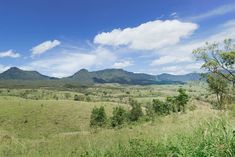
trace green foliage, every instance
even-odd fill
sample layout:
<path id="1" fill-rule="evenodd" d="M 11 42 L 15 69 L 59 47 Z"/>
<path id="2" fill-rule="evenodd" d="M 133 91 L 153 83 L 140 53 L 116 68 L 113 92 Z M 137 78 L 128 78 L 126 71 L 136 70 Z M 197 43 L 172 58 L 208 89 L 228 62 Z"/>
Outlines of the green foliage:
<path id="1" fill-rule="evenodd" d="M 229 81 L 234 84 L 235 82 L 235 76 L 234 72 L 235 68 L 234 66 L 235 60 L 235 44 L 233 44 L 231 39 L 225 39 L 223 44 L 218 43 L 214 43 L 210 44 L 211 43 L 206 43 L 206 45 L 197 49 L 193 51 L 193 53 L 197 59 L 198 60 L 202 61 L 205 63 L 201 67 L 205 69 L 209 72 L 220 75 L 222 77 L 226 80 Z"/>
<path id="2" fill-rule="evenodd" d="M 78 94 L 74 95 L 74 99 L 75 101 L 79 101 L 80 99 L 78 95 L 76 95 Z"/>
<path id="3" fill-rule="evenodd" d="M 96 126 L 101 127 L 106 125 L 107 121 L 107 116 L 105 112 L 105 110 L 103 106 L 99 107 L 100 108 L 95 107 L 93 108 L 90 118 L 90 126 L 92 127 Z"/>
<path id="4" fill-rule="evenodd" d="M 111 118 L 111 126 L 114 127 L 119 126 L 124 124 L 124 123 L 127 119 L 127 113 L 125 109 L 123 107 L 119 106 L 117 108 L 116 106 L 113 110 L 113 116 Z"/>
<path id="5" fill-rule="evenodd" d="M 169 114 L 170 112 L 170 108 L 168 103 L 165 103 L 165 102 L 158 99 L 153 99 L 153 108 L 156 114 L 157 112 L 158 115 Z"/>
<path id="6" fill-rule="evenodd" d="M 189 101 L 189 97 L 186 93 L 186 90 L 181 88 L 179 89 L 178 90 L 179 94 L 176 98 L 176 100 L 178 108 L 178 112 L 182 112 L 181 111 L 185 112 L 185 106 L 188 102 Z"/>
<path id="7" fill-rule="evenodd" d="M 150 121 L 151 119 L 153 121 L 155 117 L 155 111 L 153 107 L 153 104 L 151 103 L 147 103 L 146 108 L 146 114 Z"/>
<path id="8" fill-rule="evenodd" d="M 202 157 L 212 156 L 217 157 L 230 157 L 235 156 L 235 137 L 232 130 L 231 126 L 228 125 L 228 121 L 223 118 L 217 118 L 217 119 L 210 121 L 205 122 L 191 134 L 187 134 L 179 133 L 162 141 L 154 141 L 150 139 L 136 138 L 128 140 L 130 141 L 125 145 L 121 144 L 117 145 L 114 149 L 107 151 L 98 150 L 85 152 L 84 156 L 90 157 L 97 156 L 107 156 L 124 157 L 122 156 L 129 157 L 145 157 L 166 156 L 179 157 L 179 156 Z"/>
<path id="9" fill-rule="evenodd" d="M 131 121 L 135 121 L 139 120 L 140 117 L 143 116 L 143 113 L 140 103 L 136 102 L 138 101 L 132 100 L 130 102 L 131 107 L 132 107 L 129 113 L 130 122 Z"/>
<path id="10" fill-rule="evenodd" d="M 216 108 L 217 107 L 219 109 L 224 109 L 225 107 L 225 103 L 227 96 L 229 90 L 227 80 L 226 80 L 220 76 L 215 74 L 208 74 L 207 83 L 208 81 L 209 90 L 214 94 L 216 94 L 217 102 Z"/>
<path id="11" fill-rule="evenodd" d="M 178 91 L 179 94 L 176 96 L 170 97 L 169 95 L 166 99 L 166 101 L 162 101 L 158 99 L 153 99 L 152 106 L 151 104 L 148 108 L 148 112 L 151 113 L 149 110 L 151 109 L 155 111 L 153 112 L 156 113 L 158 115 L 166 115 L 171 113 L 169 112 L 185 112 L 186 106 L 189 100 L 189 96 L 186 94 L 186 90 L 181 88 L 179 88 Z"/>

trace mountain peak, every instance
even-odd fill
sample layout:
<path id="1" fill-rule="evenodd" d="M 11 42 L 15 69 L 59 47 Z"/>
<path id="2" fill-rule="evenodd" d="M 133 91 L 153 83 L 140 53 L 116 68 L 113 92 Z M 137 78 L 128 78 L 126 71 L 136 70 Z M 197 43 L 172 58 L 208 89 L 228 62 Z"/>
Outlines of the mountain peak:
<path id="1" fill-rule="evenodd" d="M 23 71 L 17 67 L 11 67 L 6 71 Z"/>
<path id="2" fill-rule="evenodd" d="M 12 67 L 10 68 L 4 72 L 0 74 L 0 79 L 9 80 L 43 80 L 50 79 L 50 77 L 46 76 L 43 75 L 36 71 L 26 71 L 22 70 L 17 67 Z"/>
<path id="3" fill-rule="evenodd" d="M 78 72 L 78 73 L 83 72 L 90 72 L 86 69 L 80 69 Z"/>

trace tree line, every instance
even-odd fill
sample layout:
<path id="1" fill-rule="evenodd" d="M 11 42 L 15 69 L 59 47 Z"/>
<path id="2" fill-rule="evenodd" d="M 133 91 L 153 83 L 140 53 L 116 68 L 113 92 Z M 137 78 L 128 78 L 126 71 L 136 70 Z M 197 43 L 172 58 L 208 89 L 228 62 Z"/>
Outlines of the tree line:
<path id="1" fill-rule="evenodd" d="M 120 106 L 113 108 L 112 116 L 109 118 L 108 117 L 105 110 L 104 106 L 98 107 L 94 107 L 91 113 L 90 120 L 90 126 L 93 127 L 103 127 L 107 126 L 116 127 L 122 126 L 123 124 L 128 123 L 135 122 L 139 120 L 144 116 L 148 119 L 149 119 L 153 120 L 155 116 L 160 116 L 167 115 L 172 113 L 181 112 L 185 112 L 187 103 L 188 103 L 189 99 L 189 97 L 185 89 L 180 88 L 179 90 L 178 88 L 178 94 L 177 96 L 169 97 L 164 101 L 162 101 L 158 99 L 153 99 L 153 101 L 152 102 L 147 104 L 145 108 L 141 106 L 142 105 L 135 100 L 131 98 L 129 102 L 132 109 L 128 110 L 127 111 L 124 107 Z M 146 114 L 144 114 L 144 108 Z"/>

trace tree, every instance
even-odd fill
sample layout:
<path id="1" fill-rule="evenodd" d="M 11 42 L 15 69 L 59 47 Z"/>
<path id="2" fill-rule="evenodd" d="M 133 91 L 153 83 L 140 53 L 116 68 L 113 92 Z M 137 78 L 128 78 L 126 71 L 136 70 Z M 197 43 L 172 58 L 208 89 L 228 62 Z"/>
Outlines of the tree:
<path id="1" fill-rule="evenodd" d="M 118 126 L 123 125 L 126 119 L 127 115 L 126 111 L 123 107 L 119 106 L 117 107 L 115 107 L 113 111 L 113 116 L 111 118 L 111 123 L 112 127 L 114 127 Z"/>
<path id="2" fill-rule="evenodd" d="M 225 107 L 225 103 L 229 89 L 228 91 L 228 85 L 227 80 L 226 80 L 222 77 L 220 75 L 216 75 L 212 73 L 213 74 L 208 74 L 207 81 L 209 86 L 209 90 L 216 95 L 217 101 L 217 105 L 216 105 L 218 109 L 224 109 Z"/>
<path id="3" fill-rule="evenodd" d="M 210 44 L 207 42 L 205 46 L 199 48 L 193 51 L 193 53 L 197 60 L 202 61 L 204 62 L 202 66 L 202 68 L 207 70 L 208 72 L 216 74 L 227 80 L 233 84 L 234 87 L 235 81 L 234 65 L 235 63 L 235 44 L 233 44 L 231 39 L 225 39 L 223 43 L 223 44 L 218 43 L 214 43 Z"/>
<path id="4" fill-rule="evenodd" d="M 176 99 L 177 106 L 178 110 L 178 112 L 182 112 L 181 111 L 185 112 L 185 110 L 186 106 L 185 106 L 188 102 L 189 101 L 189 97 L 186 93 L 186 90 L 182 88 L 180 88 L 178 89 L 179 95 L 175 97 Z"/>
<path id="5" fill-rule="evenodd" d="M 232 97 L 234 97 L 234 93 L 235 89 L 234 90 L 235 80 L 235 66 L 234 68 L 235 60 L 235 44 L 233 44 L 231 39 L 225 39 L 223 43 L 224 44 L 216 43 L 211 43 L 213 44 L 206 43 L 206 45 L 197 49 L 193 51 L 193 53 L 197 59 L 198 60 L 203 62 L 202 68 L 208 71 L 209 73 L 205 76 L 207 76 L 207 82 L 209 86 L 210 91 L 215 94 L 216 94 L 217 99 L 217 103 L 220 109 L 222 109 L 225 104 L 227 97 L 228 93 L 232 93 Z M 228 88 L 231 83 L 232 85 L 232 89 Z"/>
<path id="6" fill-rule="evenodd" d="M 105 112 L 105 110 L 103 106 L 99 107 L 100 108 L 95 107 L 93 108 L 90 118 L 90 126 L 97 126 L 101 127 L 106 125 L 107 120 L 107 116 Z"/>
<path id="7" fill-rule="evenodd" d="M 142 109 L 140 103 L 138 103 L 138 102 L 134 100 L 130 100 L 130 104 L 132 108 L 131 108 L 129 117 L 131 121 L 135 121 L 139 120 L 139 119 L 143 114 Z"/>

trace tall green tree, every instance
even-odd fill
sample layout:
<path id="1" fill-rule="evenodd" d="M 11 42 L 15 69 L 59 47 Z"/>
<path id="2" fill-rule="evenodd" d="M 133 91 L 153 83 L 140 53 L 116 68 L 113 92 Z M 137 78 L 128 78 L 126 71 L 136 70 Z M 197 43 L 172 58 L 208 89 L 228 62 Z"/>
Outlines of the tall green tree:
<path id="1" fill-rule="evenodd" d="M 202 61 L 203 61 L 203 63 L 202 68 L 207 70 L 208 72 L 216 74 L 222 77 L 232 83 L 234 87 L 235 81 L 235 71 L 234 73 L 235 68 L 234 63 L 235 65 L 235 43 L 234 45 L 231 39 L 225 39 L 223 43 L 213 43 L 211 44 L 207 42 L 205 45 L 193 51 L 193 53 L 197 60 Z"/>
<path id="2" fill-rule="evenodd" d="M 225 39 L 223 43 L 206 43 L 204 46 L 197 49 L 192 52 L 197 59 L 198 60 L 203 62 L 202 68 L 208 71 L 207 77 L 207 81 L 209 86 L 209 90 L 216 95 L 218 107 L 221 109 L 225 106 L 225 104 L 227 97 L 228 93 L 232 93 L 230 97 L 234 97 L 235 75 L 235 45 L 232 41 L 231 39 Z M 230 84 L 232 84 L 232 88 L 228 88 Z"/>
<path id="3" fill-rule="evenodd" d="M 219 109 L 224 109 L 225 107 L 225 101 L 227 100 L 228 96 L 228 90 L 229 92 L 227 80 L 220 76 L 221 75 L 216 75 L 212 73 L 210 74 L 208 74 L 207 80 L 209 87 L 209 89 L 212 93 L 216 95 L 217 101 L 216 107 Z"/>

